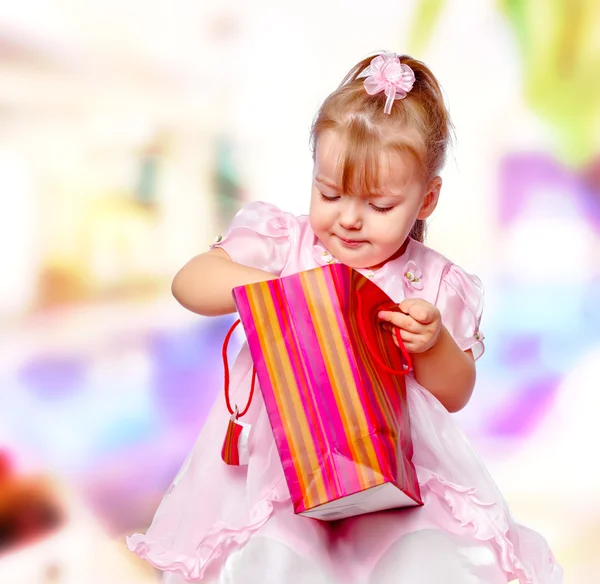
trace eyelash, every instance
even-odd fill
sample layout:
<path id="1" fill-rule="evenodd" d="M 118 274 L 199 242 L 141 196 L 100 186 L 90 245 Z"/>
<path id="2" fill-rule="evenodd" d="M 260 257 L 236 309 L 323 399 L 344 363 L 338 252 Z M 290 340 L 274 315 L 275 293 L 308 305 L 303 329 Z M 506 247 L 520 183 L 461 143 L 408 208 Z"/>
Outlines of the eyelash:
<path id="1" fill-rule="evenodd" d="M 326 202 L 333 202 L 339 199 L 340 198 L 339 196 L 329 197 L 325 195 L 322 193 L 320 193 L 321 195 L 322 200 Z"/>
<path id="2" fill-rule="evenodd" d="M 389 207 L 385 208 L 374 206 L 376 205 L 371 204 L 371 206 L 376 212 L 381 213 L 387 213 L 391 211 L 394 207 Z"/>
<path id="3" fill-rule="evenodd" d="M 389 212 L 395 207 L 389 207 L 385 208 L 376 206 L 377 205 L 370 204 L 370 205 L 376 212 L 384 214 Z M 337 201 L 340 197 L 339 196 L 329 197 L 325 195 L 321 193 L 320 192 L 322 200 L 326 202 L 333 202 Z"/>

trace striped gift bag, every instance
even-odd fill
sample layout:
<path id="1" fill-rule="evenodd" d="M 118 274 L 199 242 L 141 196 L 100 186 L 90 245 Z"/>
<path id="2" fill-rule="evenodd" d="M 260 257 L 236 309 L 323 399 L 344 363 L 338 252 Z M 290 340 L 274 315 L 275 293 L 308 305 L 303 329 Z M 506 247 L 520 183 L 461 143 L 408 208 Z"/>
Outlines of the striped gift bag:
<path id="1" fill-rule="evenodd" d="M 236 288 L 233 293 L 246 336 L 296 514 L 324 520 L 334 520 L 379 510 L 422 504 L 415 470 L 412 461 L 412 446 L 404 376 L 410 367 L 410 361 L 398 335 L 403 351 L 399 351 L 390 335 L 385 333 L 377 318 L 378 311 L 396 306 L 378 286 L 355 270 L 342 264 L 334 264 L 278 279 Z"/>

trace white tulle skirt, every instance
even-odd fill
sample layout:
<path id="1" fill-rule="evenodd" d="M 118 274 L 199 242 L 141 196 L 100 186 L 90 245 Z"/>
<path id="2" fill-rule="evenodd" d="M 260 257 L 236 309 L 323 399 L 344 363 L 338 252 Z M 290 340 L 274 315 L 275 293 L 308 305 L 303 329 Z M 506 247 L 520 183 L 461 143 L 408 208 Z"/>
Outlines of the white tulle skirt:
<path id="1" fill-rule="evenodd" d="M 220 454 L 229 414 L 219 398 L 185 464 L 163 499 L 146 534 L 136 534 L 127 539 L 130 549 L 164 572 L 163 583 L 174 584 L 196 581 L 214 584 L 471 584 L 506 584 L 515 580 L 523 584 L 562 584 L 563 574 L 544 539 L 537 533 L 514 522 L 497 487 L 448 411 L 412 377 L 406 378 L 414 447 L 414 458 L 424 503 L 422 507 L 374 513 L 331 523 L 295 516 L 262 399 L 258 391 L 245 421 L 253 424 L 249 466 L 233 468 L 222 463 Z M 246 396 L 250 382 L 251 358 L 245 346 L 232 370 L 232 386 Z"/>

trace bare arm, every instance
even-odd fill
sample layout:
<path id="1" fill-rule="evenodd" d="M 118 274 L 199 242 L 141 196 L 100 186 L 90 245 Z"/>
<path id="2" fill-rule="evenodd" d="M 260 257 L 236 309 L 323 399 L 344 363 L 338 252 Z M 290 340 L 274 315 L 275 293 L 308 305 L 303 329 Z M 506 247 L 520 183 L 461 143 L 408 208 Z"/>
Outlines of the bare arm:
<path id="1" fill-rule="evenodd" d="M 192 312 L 207 316 L 216 316 L 236 312 L 231 290 L 235 287 L 278 278 L 274 274 L 233 262 L 228 254 L 221 248 L 216 248 L 208 252 L 194 257 L 177 273 L 172 283 L 172 292 L 177 301 Z"/>
<path id="2" fill-rule="evenodd" d="M 381 320 L 387 323 L 386 328 L 393 331 L 393 326 L 398 327 L 404 344 L 411 355 L 416 381 L 436 397 L 449 412 L 458 412 L 468 403 L 474 389 L 476 374 L 474 358 L 471 350 L 463 351 L 456 343 L 447 329 L 443 326 L 440 311 L 427 301 L 417 298 L 408 298 L 399 305 L 401 312 L 384 311 L 379 314 Z"/>
<path id="3" fill-rule="evenodd" d="M 416 381 L 433 394 L 449 412 L 456 412 L 465 407 L 471 396 L 474 388 L 476 377 L 476 369 L 472 351 L 463 351 L 456 343 L 446 328 L 442 327 L 436 343 L 429 349 L 424 352 L 412 354 L 412 359 Z"/>

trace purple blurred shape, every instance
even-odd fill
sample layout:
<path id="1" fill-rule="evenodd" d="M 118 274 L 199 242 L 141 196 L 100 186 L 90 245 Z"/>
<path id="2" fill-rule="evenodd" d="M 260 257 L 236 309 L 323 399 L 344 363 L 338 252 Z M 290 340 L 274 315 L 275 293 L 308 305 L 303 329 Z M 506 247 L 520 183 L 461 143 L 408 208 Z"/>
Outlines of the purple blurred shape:
<path id="1" fill-rule="evenodd" d="M 17 372 L 17 379 L 31 392 L 41 398 L 46 400 L 61 399 L 69 396 L 83 385 L 86 371 L 86 363 L 79 357 L 68 357 L 47 356 L 43 357 L 34 357 Z"/>
<path id="2" fill-rule="evenodd" d="M 543 418 L 551 405 L 560 381 L 559 377 L 554 376 L 529 382 L 516 390 L 514 394 L 510 396 L 505 404 L 497 407 L 496 414 L 491 416 L 488 428 L 490 434 L 498 436 L 524 436 L 531 432 Z"/>
<path id="3" fill-rule="evenodd" d="M 523 153 L 507 155 L 501 163 L 499 174 L 499 195 L 497 214 L 500 224 L 505 227 L 511 224 L 520 214 L 527 203 L 529 197 L 540 187 L 550 188 L 556 192 L 564 192 L 571 202 L 579 207 L 583 221 L 587 220 L 596 229 L 600 231 L 600 194 L 594 185 L 584 173 L 578 174 L 545 153 Z"/>
<path id="4" fill-rule="evenodd" d="M 525 335 L 522 334 L 516 337 L 512 337 L 505 336 L 505 341 L 502 347 L 502 361 L 506 363 L 512 368 L 519 366 L 524 366 L 538 361 L 539 359 L 541 344 L 541 337 L 535 334 Z"/>
<path id="5" fill-rule="evenodd" d="M 160 411 L 164 413 L 165 425 L 175 424 L 188 426 L 195 432 L 199 431 L 217 395 L 222 391 L 223 379 L 223 368 L 221 356 L 222 342 L 231 324 L 231 318 L 211 318 L 202 320 L 195 327 L 182 331 L 157 334 L 151 342 L 151 352 L 154 369 L 152 389 Z"/>

